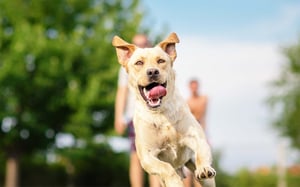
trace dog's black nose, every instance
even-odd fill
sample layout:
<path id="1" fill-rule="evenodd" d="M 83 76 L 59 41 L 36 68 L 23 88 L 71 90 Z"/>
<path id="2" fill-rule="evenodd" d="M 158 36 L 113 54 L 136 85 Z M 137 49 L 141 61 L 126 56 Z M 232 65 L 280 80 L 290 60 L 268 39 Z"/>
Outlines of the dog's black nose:
<path id="1" fill-rule="evenodd" d="M 148 78 L 157 78 L 159 74 L 159 70 L 155 68 L 151 68 L 147 69 L 147 74 Z"/>

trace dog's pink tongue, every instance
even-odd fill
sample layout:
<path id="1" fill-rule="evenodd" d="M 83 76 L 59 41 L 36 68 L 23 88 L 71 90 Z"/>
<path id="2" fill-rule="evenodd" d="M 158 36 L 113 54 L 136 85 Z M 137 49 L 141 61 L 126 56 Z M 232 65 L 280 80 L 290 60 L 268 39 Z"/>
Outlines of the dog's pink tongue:
<path id="1" fill-rule="evenodd" d="M 149 92 L 149 98 L 152 99 L 157 99 L 161 97 L 166 95 L 167 93 L 167 92 L 166 88 L 160 85 L 159 86 L 153 87 Z"/>

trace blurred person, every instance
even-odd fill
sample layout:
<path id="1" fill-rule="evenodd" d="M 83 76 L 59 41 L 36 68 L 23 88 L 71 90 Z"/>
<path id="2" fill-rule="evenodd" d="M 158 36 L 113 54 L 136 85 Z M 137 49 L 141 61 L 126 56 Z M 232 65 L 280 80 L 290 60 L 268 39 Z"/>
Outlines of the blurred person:
<path id="1" fill-rule="evenodd" d="M 130 159 L 129 174 L 131 187 L 144 187 L 144 171 L 141 165 L 136 152 L 135 141 L 135 134 L 133 124 L 134 104 L 135 106 L 133 94 L 130 91 L 128 87 L 128 76 L 125 69 L 122 67 L 120 67 L 118 81 L 118 86 L 116 95 L 115 108 L 115 118 L 114 127 L 116 132 L 120 135 L 124 133 L 127 128 L 128 130 L 128 135 L 131 143 L 130 148 Z M 132 38 L 132 43 L 141 48 L 150 47 L 149 42 L 147 36 L 142 34 L 137 34 Z M 158 177 L 153 175 L 149 175 L 149 183 L 150 187 L 159 187 L 160 183 Z"/>
<path id="2" fill-rule="evenodd" d="M 207 96 L 199 93 L 200 84 L 198 80 L 196 79 L 192 79 L 191 81 L 190 79 L 189 86 L 190 94 L 191 94 L 187 101 L 191 111 L 194 116 L 200 124 L 204 130 L 205 132 L 206 130 L 206 112 L 207 108 L 208 98 Z"/>
<path id="3" fill-rule="evenodd" d="M 202 127 L 205 132 L 206 132 L 207 128 L 206 123 L 206 115 L 208 100 L 208 96 L 204 95 L 199 92 L 200 84 L 198 80 L 196 79 L 191 79 L 189 82 L 189 86 L 190 94 L 189 99 L 188 97 L 187 102 L 192 113 L 196 119 Z M 184 178 L 184 183 L 185 187 L 193 187 L 191 186 L 197 187 L 201 187 L 201 184 L 195 180 L 190 171 L 186 170 L 187 176 L 185 180 Z M 206 179 L 203 186 L 214 186 L 214 179 Z"/>

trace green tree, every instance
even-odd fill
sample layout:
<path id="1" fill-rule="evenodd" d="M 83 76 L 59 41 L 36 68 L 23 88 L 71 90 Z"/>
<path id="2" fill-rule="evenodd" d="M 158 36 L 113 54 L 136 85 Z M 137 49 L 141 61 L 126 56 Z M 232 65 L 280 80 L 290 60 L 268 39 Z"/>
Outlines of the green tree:
<path id="1" fill-rule="evenodd" d="M 274 89 L 272 92 L 273 95 L 269 98 L 269 102 L 271 106 L 274 109 L 276 117 L 274 121 L 274 126 L 280 131 L 283 136 L 288 137 L 291 141 L 294 148 L 300 150 L 300 39 L 297 44 L 291 46 L 284 49 L 283 52 L 286 57 L 286 60 L 282 68 L 280 77 L 274 82 L 272 88 Z"/>
<path id="2" fill-rule="evenodd" d="M 273 187 L 277 185 L 277 181 L 276 174 L 271 170 L 266 173 L 262 173 L 257 171 L 255 172 L 247 170 L 249 169 L 243 168 L 238 171 L 232 176 L 231 177 L 228 183 L 228 186 L 235 187 Z"/>
<path id="3" fill-rule="evenodd" d="M 50 2 L 46 0 L 0 0 L 0 120 L 1 124 L 0 137 L 0 150 L 4 152 L 7 159 L 6 186 L 17 186 L 19 162 L 21 156 L 42 149 L 46 149 L 53 144 L 57 133 L 62 132 L 71 133 L 77 139 L 83 139 L 88 142 L 94 134 L 107 132 L 112 126 L 114 97 L 118 67 L 114 50 L 111 46 L 111 40 L 114 35 L 121 35 L 129 40 L 138 30 L 143 16 L 138 12 L 139 0 L 126 1 L 118 0 L 112 1 L 90 0 L 54 0 Z"/>

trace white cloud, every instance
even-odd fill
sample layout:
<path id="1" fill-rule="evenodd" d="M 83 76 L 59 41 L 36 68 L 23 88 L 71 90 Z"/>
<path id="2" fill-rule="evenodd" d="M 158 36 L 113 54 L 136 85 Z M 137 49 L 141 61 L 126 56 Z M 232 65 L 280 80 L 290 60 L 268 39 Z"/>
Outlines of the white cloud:
<path id="1" fill-rule="evenodd" d="M 181 44 L 178 45 L 178 57 L 175 63 L 175 68 L 177 71 L 179 87 L 186 96 L 186 85 L 189 78 L 194 77 L 200 78 L 203 83 L 203 88 L 210 93 L 222 92 L 223 96 L 227 93 L 230 94 L 235 94 L 251 87 L 260 86 L 264 86 L 265 83 L 273 79 L 277 75 L 280 62 L 283 58 L 278 47 L 274 44 L 270 43 L 257 43 L 234 41 L 223 41 L 212 39 L 203 39 L 198 37 L 182 36 L 181 39 Z"/>

